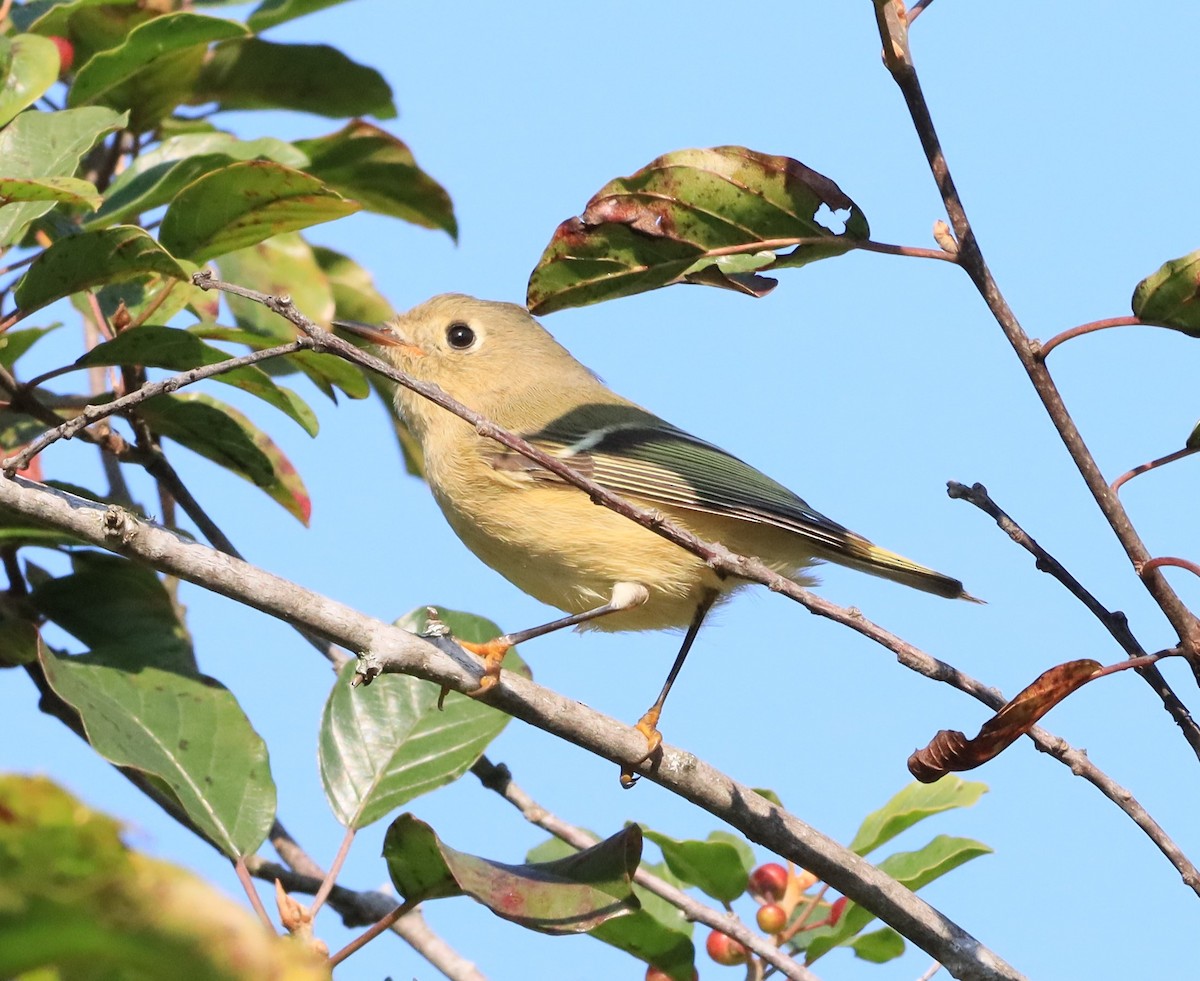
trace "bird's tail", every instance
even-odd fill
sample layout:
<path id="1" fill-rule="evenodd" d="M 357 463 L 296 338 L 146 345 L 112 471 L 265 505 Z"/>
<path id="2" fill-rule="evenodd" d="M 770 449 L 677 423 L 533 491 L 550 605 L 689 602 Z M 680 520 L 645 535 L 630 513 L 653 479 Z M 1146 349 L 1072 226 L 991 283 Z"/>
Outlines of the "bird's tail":
<path id="1" fill-rule="evenodd" d="M 853 532 L 849 532 L 842 538 L 834 561 L 841 564 L 927 592 L 948 598 L 966 600 L 978 603 L 984 602 L 966 592 L 961 581 L 921 565 L 893 552 L 880 547 Z"/>

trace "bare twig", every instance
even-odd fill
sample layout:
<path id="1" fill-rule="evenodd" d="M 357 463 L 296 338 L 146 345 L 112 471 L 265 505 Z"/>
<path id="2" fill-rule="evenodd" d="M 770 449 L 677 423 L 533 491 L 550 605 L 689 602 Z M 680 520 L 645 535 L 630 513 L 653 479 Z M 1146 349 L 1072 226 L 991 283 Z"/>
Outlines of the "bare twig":
<path id="1" fill-rule="evenodd" d="M 1187 447 L 1135 467 L 1114 480 L 1111 485 L 1111 489 L 1115 495 L 1123 485 L 1133 478 L 1141 474 L 1200 452 L 1200 446 Z"/>
<path id="2" fill-rule="evenodd" d="M 1127 326 L 1148 325 L 1138 317 L 1132 316 L 1121 316 L 1094 321 L 1074 327 L 1060 333 L 1044 343 L 1032 342 L 1035 356 L 1044 361 L 1051 351 L 1060 344 L 1073 338 L 1097 331 L 1119 326 Z"/>
<path id="3" fill-rule="evenodd" d="M 1131 659 L 1146 656 L 1145 650 L 1134 636 L 1123 613 L 1110 611 L 1016 522 L 994 502 L 983 485 L 978 483 L 968 487 L 952 480 L 947 486 L 950 498 L 966 500 L 992 517 L 1006 534 L 1035 557 L 1038 569 L 1056 578 L 1100 621 Z M 1147 664 L 1138 670 L 1159 696 L 1165 708 L 1179 727 L 1195 753 L 1200 757 L 1200 730 L 1188 709 L 1176 694 L 1156 667 Z"/>
<path id="4" fill-rule="evenodd" d="M 1006 301 L 986 263 L 953 180 L 913 64 L 902 6 L 897 0 L 874 0 L 885 62 L 903 96 L 960 246 L 959 262 L 970 277 L 1013 348 L 1075 464 L 1135 569 L 1141 568 L 1150 556 L 1118 498 L 1111 490 L 1068 411 L 1057 388 L 1029 338 Z M 1149 569 L 1140 575 L 1143 583 L 1178 634 L 1183 645 L 1190 654 L 1193 670 L 1200 678 L 1200 622 L 1160 573 Z"/>
<path id="5" fill-rule="evenodd" d="M 59 439 L 70 439 L 82 430 L 98 421 L 125 410 L 155 396 L 174 392 L 183 387 L 237 368 L 313 347 L 308 338 L 298 338 L 289 343 L 249 353 L 239 357 L 189 370 L 160 381 L 146 384 L 137 390 L 105 404 L 87 406 L 78 415 L 35 439 L 19 453 L 0 462 L 0 468 L 10 473 L 24 469 L 32 458 Z"/>
<path id="6" fill-rule="evenodd" d="M 750 928 L 737 917 L 704 905 L 661 878 L 639 868 L 633 877 L 635 882 L 680 909 L 687 918 L 721 931 L 743 944 L 786 977 L 799 981 L 815 981 L 816 976 L 781 950 L 767 938 Z M 487 789 L 494 791 L 515 807 L 525 819 L 578 849 L 583 850 L 597 844 L 599 840 L 594 835 L 563 820 L 541 806 L 513 781 L 507 766 L 494 764 L 483 755 L 470 769 Z"/>

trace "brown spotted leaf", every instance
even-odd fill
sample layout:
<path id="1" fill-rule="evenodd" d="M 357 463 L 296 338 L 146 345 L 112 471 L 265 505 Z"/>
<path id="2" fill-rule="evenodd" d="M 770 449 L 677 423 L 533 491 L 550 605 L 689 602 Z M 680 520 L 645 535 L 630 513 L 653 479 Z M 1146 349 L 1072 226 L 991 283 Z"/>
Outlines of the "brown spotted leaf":
<path id="1" fill-rule="evenodd" d="M 386 833 L 383 852 L 394 884 L 406 902 L 414 903 L 434 898 L 469 895 L 499 916 L 541 933 L 560 934 L 588 932 L 609 919 L 636 911 L 640 906 L 632 890 L 632 877 L 640 860 L 643 837 L 636 823 L 591 848 L 556 861 L 512 866 L 456 851 L 440 841 L 430 826 L 406 813 L 395 820 Z"/>
<path id="2" fill-rule="evenodd" d="M 1022 735 L 1026 734 L 1049 710 L 1074 691 L 1104 671 L 1103 666 L 1095 660 L 1083 659 L 1059 664 L 1043 673 L 1030 685 L 999 709 L 974 739 L 969 739 L 960 731 L 940 730 L 926 748 L 915 751 L 908 759 L 909 772 L 918 780 L 929 784 L 952 772 L 973 769 L 992 759 Z"/>
<path id="3" fill-rule="evenodd" d="M 666 154 L 627 178 L 612 180 L 589 201 L 582 215 L 562 222 L 530 277 L 526 302 L 533 313 L 547 313 L 679 283 L 708 284 L 760 297 L 774 287 L 775 281 L 759 274 L 763 269 L 802 265 L 819 258 L 841 254 L 869 236 L 868 224 L 860 209 L 833 181 L 789 157 L 765 154 L 742 147 L 728 146 L 707 149 L 689 149 Z"/>

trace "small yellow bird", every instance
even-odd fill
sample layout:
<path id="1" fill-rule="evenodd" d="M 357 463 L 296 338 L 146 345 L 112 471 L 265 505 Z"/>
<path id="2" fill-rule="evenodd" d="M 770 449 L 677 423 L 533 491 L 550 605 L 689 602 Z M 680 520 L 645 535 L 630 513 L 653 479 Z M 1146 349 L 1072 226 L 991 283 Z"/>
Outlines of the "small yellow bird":
<path id="1" fill-rule="evenodd" d="M 803 571 L 825 559 L 949 598 L 971 599 L 960 582 L 879 547 L 814 510 L 796 494 L 730 454 L 679 429 L 610 390 L 520 306 L 449 294 L 432 298 L 381 328 L 341 320 L 335 324 L 375 343 L 398 369 L 428 382 L 633 503 L 656 510 L 704 540 L 720 542 L 736 553 L 760 557 L 772 568 L 806 586 L 814 583 Z M 462 644 L 485 657 L 480 693 L 495 684 L 504 654 L 512 645 L 569 625 L 611 631 L 688 628 L 683 643 L 659 697 L 636 726 L 648 740 L 647 759 L 662 743 L 657 723 L 670 688 L 709 609 L 748 583 L 719 576 L 701 559 L 603 506 L 518 453 L 480 435 L 472 425 L 402 386 L 396 389 L 396 406 L 423 450 L 427 481 L 450 526 L 478 557 L 531 596 L 570 615 L 481 645 Z M 626 768 L 621 783 L 631 785 L 634 776 Z"/>

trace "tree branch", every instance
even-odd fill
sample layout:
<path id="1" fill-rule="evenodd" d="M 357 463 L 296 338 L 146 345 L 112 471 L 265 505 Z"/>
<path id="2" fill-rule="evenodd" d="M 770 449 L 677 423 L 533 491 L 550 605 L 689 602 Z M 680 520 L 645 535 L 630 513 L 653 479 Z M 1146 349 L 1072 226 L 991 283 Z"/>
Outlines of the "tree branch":
<path id="1" fill-rule="evenodd" d="M 870 910 L 963 979 L 1018 979 L 1021 975 L 960 927 L 890 877 L 787 812 L 688 753 L 665 745 L 658 761 L 644 761 L 645 739 L 640 733 L 581 704 L 509 673 L 489 693 L 488 702 L 502 711 L 621 765 L 630 765 L 659 784 L 721 818 L 764 847 L 813 873 Z M 0 481 L 0 506 L 74 533 L 83 540 L 142 562 L 364 653 L 361 662 L 376 670 L 387 667 L 460 692 L 475 692 L 481 672 L 480 664 L 447 639 L 431 642 L 367 617 L 349 607 L 166 530 L 142 521 L 120 508 L 101 505 L 15 477 Z"/>
<path id="2" fill-rule="evenodd" d="M 960 246 L 959 262 L 977 288 L 1020 361 L 1078 470 L 1136 570 L 1142 570 L 1150 556 L 1117 496 L 1113 493 L 1070 415 L 1051 376 L 1001 292 L 986 263 L 946 161 L 912 61 L 902 4 L 895 0 L 874 0 L 885 62 L 903 96 Z M 1162 574 L 1151 568 L 1138 572 L 1142 581 L 1177 633 L 1198 677 L 1200 673 L 1200 624 Z"/>

